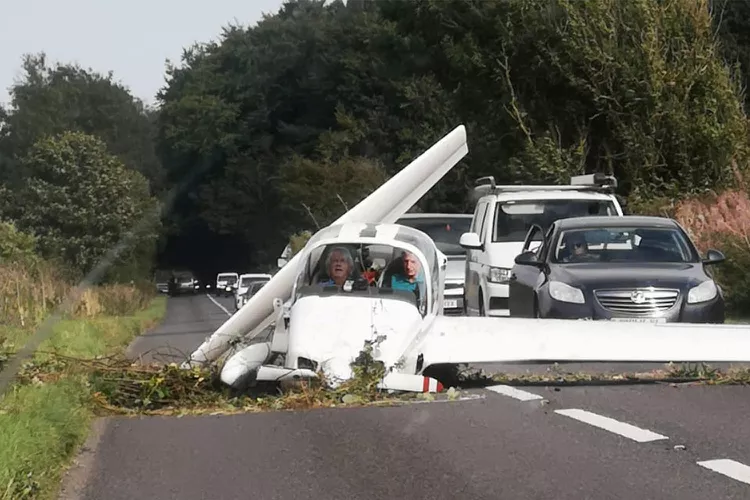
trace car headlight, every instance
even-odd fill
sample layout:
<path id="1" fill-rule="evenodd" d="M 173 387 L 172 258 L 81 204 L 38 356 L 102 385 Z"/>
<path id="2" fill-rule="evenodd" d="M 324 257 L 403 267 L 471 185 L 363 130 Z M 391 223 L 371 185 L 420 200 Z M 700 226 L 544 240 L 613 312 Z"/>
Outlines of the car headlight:
<path id="1" fill-rule="evenodd" d="M 224 289 L 229 292 L 233 289 L 229 286 L 228 286 Z"/>
<path id="2" fill-rule="evenodd" d="M 488 281 L 495 283 L 505 284 L 509 283 L 511 271 L 510 269 L 495 267 L 490 267 L 489 272 Z"/>
<path id="3" fill-rule="evenodd" d="M 549 292 L 551 297 L 556 300 L 563 302 L 582 304 L 586 303 L 584 297 L 582 290 L 558 281 L 550 281 L 549 286 Z"/>
<path id="4" fill-rule="evenodd" d="M 690 289 L 688 294 L 687 301 L 690 304 L 700 303 L 712 300 L 717 296 L 718 291 L 715 282 L 712 280 L 708 280 Z"/>

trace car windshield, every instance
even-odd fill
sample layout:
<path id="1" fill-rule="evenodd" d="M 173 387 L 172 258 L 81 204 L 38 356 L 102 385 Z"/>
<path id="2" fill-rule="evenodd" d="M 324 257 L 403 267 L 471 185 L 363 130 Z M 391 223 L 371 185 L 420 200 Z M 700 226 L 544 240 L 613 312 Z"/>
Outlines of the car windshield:
<path id="1" fill-rule="evenodd" d="M 540 225 L 544 233 L 554 221 L 561 219 L 584 216 L 599 215 L 619 215 L 613 202 L 609 200 L 542 200 L 499 203 L 496 207 L 495 225 L 492 238 L 492 242 L 523 242 L 532 224 Z"/>
<path id="2" fill-rule="evenodd" d="M 697 262 L 698 258 L 691 244 L 680 230 L 670 228 L 632 227 L 628 228 L 614 227 L 569 230 L 561 232 L 554 249 L 552 262 L 559 263 L 600 262 L 625 262 L 648 263 L 666 262 L 679 263 Z"/>
<path id="3" fill-rule="evenodd" d="M 438 249 L 445 255 L 450 256 L 465 255 L 466 250 L 459 245 L 460 236 L 464 233 L 470 231 L 472 216 L 459 217 L 444 216 L 444 217 L 406 218 L 398 220 L 397 224 L 411 227 L 423 232 L 429 236 L 435 243 Z"/>
<path id="4" fill-rule="evenodd" d="M 297 278 L 296 285 L 295 300 L 308 295 L 317 295 L 322 296 L 341 295 L 370 296 L 403 300 L 417 306 L 423 315 L 429 289 L 421 256 L 409 253 L 400 248 L 379 244 L 333 244 L 316 248 L 311 251 L 304 268 Z"/>
<path id="5" fill-rule="evenodd" d="M 217 281 L 221 281 L 231 285 L 232 284 L 233 284 L 237 281 L 237 277 L 233 275 L 219 275 L 217 279 Z"/>
<path id="6" fill-rule="evenodd" d="M 257 277 L 242 277 L 242 278 L 240 282 L 240 287 L 249 287 L 252 283 L 262 281 L 267 281 L 268 279 L 263 277 L 259 277 L 255 276 Z"/>

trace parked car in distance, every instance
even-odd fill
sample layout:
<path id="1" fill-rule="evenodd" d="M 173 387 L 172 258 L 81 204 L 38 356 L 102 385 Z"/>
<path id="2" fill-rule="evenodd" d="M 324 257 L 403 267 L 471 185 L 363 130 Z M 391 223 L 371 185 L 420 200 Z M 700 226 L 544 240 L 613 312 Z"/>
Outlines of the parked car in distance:
<path id="1" fill-rule="evenodd" d="M 175 271 L 170 282 L 171 286 L 170 295 L 193 294 L 197 293 L 199 286 L 198 280 L 195 277 L 191 271 Z"/>
<path id="2" fill-rule="evenodd" d="M 443 314 L 463 314 L 464 306 L 463 302 L 466 259 L 466 250 L 458 243 L 462 234 L 469 231 L 473 215 L 469 214 L 427 213 L 410 213 L 404 215 L 396 221 L 397 224 L 412 227 L 428 235 L 435 243 L 438 249 L 446 256 L 448 260 L 444 285 Z"/>
<path id="3" fill-rule="evenodd" d="M 216 280 L 216 284 L 215 293 L 221 296 L 228 297 L 233 295 L 234 289 L 231 287 L 238 281 L 239 277 L 238 273 L 234 272 L 224 272 L 218 274 Z"/>
<path id="4" fill-rule="evenodd" d="M 249 301 L 252 296 L 256 293 L 264 286 L 268 283 L 268 280 L 261 281 L 254 281 L 240 297 L 240 301 L 235 304 L 237 311 Z"/>
<path id="5" fill-rule="evenodd" d="M 703 259 L 686 232 L 675 220 L 666 217 L 628 216 L 604 216 L 582 217 L 556 220 L 544 234 L 541 226 L 533 225 L 527 234 L 522 253 L 517 256 L 510 277 L 510 316 L 573 319 L 606 319 L 618 321 L 712 323 L 724 323 L 725 307 L 723 293 L 713 279 L 709 267 L 726 260 L 721 251 L 711 249 Z M 535 250 L 529 250 L 529 244 L 536 239 L 542 243 Z"/>
<path id="6" fill-rule="evenodd" d="M 251 284 L 258 281 L 262 281 L 266 282 L 270 280 L 272 276 L 270 274 L 262 273 L 247 273 L 239 276 L 239 280 L 233 285 L 235 308 L 237 311 L 241 306 L 241 298 L 247 291 Z"/>

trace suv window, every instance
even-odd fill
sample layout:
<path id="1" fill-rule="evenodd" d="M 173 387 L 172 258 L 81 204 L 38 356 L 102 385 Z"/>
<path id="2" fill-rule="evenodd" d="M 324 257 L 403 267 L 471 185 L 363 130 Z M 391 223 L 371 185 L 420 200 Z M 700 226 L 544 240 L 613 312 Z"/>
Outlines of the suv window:
<path id="1" fill-rule="evenodd" d="M 536 223 L 546 232 L 555 220 L 567 218 L 596 215 L 609 216 L 618 214 L 615 204 L 610 200 L 525 200 L 519 201 L 499 202 L 496 206 L 493 232 L 492 237 L 492 242 L 523 242 L 531 226 Z"/>

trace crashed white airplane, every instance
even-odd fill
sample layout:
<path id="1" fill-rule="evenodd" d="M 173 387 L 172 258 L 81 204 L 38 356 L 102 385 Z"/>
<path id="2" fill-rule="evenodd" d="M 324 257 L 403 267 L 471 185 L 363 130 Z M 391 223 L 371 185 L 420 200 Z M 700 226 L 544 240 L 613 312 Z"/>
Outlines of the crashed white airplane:
<path id="1" fill-rule="evenodd" d="M 283 381 L 317 377 L 322 370 L 329 382 L 337 383 L 352 376 L 351 364 L 367 343 L 373 344 L 373 358 L 384 363 L 386 374 L 380 385 L 384 389 L 439 393 L 443 384 L 421 374 L 432 365 L 501 362 L 750 362 L 750 328 L 739 325 L 659 324 L 515 318 L 453 317 L 442 316 L 442 296 L 447 260 L 427 235 L 415 229 L 392 223 L 414 204 L 468 152 L 465 128 L 461 125 L 330 226 L 319 231 L 290 262 L 192 354 L 184 366 L 217 360 L 244 337 L 251 339 L 275 322 L 271 341 L 242 346 L 226 358 L 221 375 L 222 382 L 239 389 L 257 381 Z M 363 272 L 374 267 L 382 271 L 373 275 Z M 403 276 L 417 274 L 413 284 Z"/>

